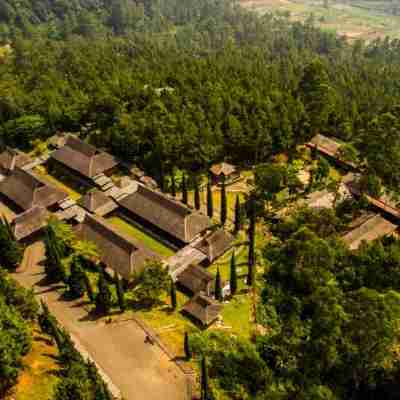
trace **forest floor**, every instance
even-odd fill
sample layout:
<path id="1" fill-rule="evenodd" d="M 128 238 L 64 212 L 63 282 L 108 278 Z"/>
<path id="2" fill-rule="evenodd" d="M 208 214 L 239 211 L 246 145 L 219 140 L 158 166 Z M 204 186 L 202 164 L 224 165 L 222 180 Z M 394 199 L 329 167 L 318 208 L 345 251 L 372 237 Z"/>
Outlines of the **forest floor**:
<path id="1" fill-rule="evenodd" d="M 124 314 L 120 319 L 118 314 L 112 317 L 113 323 L 105 323 L 105 319 L 98 319 L 91 315 L 84 300 L 66 301 L 60 293 L 58 286 L 50 286 L 45 283 L 43 268 L 41 264 L 44 255 L 43 246 L 36 243 L 28 254 L 19 271 L 14 274 L 15 279 L 24 287 L 33 288 L 36 296 L 46 301 L 50 310 L 64 327 L 75 337 L 119 389 L 126 400 L 138 398 L 150 400 L 157 400 L 164 398 L 175 400 L 184 400 L 187 388 L 185 376 L 172 360 L 157 346 L 145 342 L 146 334 L 134 319 Z"/>
<path id="2" fill-rule="evenodd" d="M 363 0 L 354 0 L 350 2 L 346 0 L 239 0 L 243 7 L 256 10 L 261 13 L 270 12 L 279 12 L 290 13 L 291 20 L 297 20 L 304 21 L 312 16 L 316 25 L 324 29 L 336 32 L 341 35 L 345 36 L 350 40 L 363 39 L 369 41 L 387 36 L 394 38 L 400 38 L 400 16 L 387 13 L 384 9 L 385 1 L 375 2 Z M 328 3 L 328 8 L 323 5 Z"/>

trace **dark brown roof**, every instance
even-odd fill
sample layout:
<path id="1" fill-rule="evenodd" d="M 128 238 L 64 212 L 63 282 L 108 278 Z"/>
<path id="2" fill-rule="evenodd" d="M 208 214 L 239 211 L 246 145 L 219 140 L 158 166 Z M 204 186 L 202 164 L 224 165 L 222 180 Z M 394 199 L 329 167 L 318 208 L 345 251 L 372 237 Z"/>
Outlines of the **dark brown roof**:
<path id="1" fill-rule="evenodd" d="M 100 216 L 103 216 L 117 208 L 118 206 L 112 199 L 99 190 L 90 191 L 80 199 L 78 203 L 87 210 Z"/>
<path id="2" fill-rule="evenodd" d="M 220 256 L 224 254 L 231 246 L 233 241 L 233 236 L 221 228 L 207 235 L 196 247 L 199 250 L 206 254 L 210 262 L 214 261 L 216 259 Z"/>
<path id="3" fill-rule="evenodd" d="M 320 152 L 335 159 L 336 161 L 351 167 L 356 168 L 356 166 L 354 163 L 342 160 L 338 156 L 338 152 L 342 146 L 342 143 L 332 138 L 320 134 L 316 134 L 306 145 L 310 148 L 316 148 Z"/>
<path id="4" fill-rule="evenodd" d="M 222 305 L 216 302 L 210 298 L 206 296 L 199 293 L 187 302 L 181 310 L 189 314 L 195 318 L 203 324 L 203 325 L 208 326 L 217 319 L 222 309 Z"/>
<path id="5" fill-rule="evenodd" d="M 177 277 L 177 282 L 190 291 L 195 294 L 201 291 L 207 292 L 208 287 L 210 283 L 214 281 L 214 277 L 202 267 L 194 265 L 190 265 L 182 271 Z"/>
<path id="6" fill-rule="evenodd" d="M 213 165 L 210 169 L 211 173 L 216 176 L 220 176 L 221 174 L 225 174 L 223 175 L 228 176 L 236 172 L 236 168 L 235 166 L 225 162 L 224 162 L 217 164 Z"/>
<path id="7" fill-rule="evenodd" d="M 119 201 L 120 205 L 174 237 L 186 243 L 190 242 L 193 238 L 206 229 L 210 224 L 209 218 L 197 212 L 193 212 L 187 207 L 158 192 L 152 190 L 142 185 L 138 185 L 137 191 L 127 196 Z"/>
<path id="8" fill-rule="evenodd" d="M 93 146 L 84 142 L 73 136 L 69 136 L 66 141 L 65 146 L 64 146 L 52 153 L 51 157 L 70 168 L 78 172 L 82 175 L 88 178 L 92 178 L 111 169 L 117 165 L 118 161 L 110 154 L 100 151 Z"/>
<path id="9" fill-rule="evenodd" d="M 1 193 L 24 210 L 27 210 L 35 206 L 49 207 L 62 200 L 67 198 L 68 194 L 59 189 L 52 186 L 38 177 L 34 173 L 25 171 L 19 168 L 15 168 L 9 176 L 0 183 L 0 193 Z"/>
<path id="10" fill-rule="evenodd" d="M 86 214 L 84 222 L 75 228 L 75 232 L 80 239 L 95 243 L 99 251 L 102 262 L 111 268 L 115 270 L 126 279 L 130 279 L 134 275 L 142 271 L 147 261 L 153 259 L 159 259 L 158 255 L 148 249 L 141 243 L 126 235 L 100 217 L 96 217 L 90 214 Z"/>
<path id="11" fill-rule="evenodd" d="M 0 153 L 0 168 L 5 171 L 12 171 L 16 167 L 22 168 L 23 166 L 28 164 L 32 161 L 30 157 L 24 153 L 18 150 L 7 147 L 4 151 Z"/>
<path id="12" fill-rule="evenodd" d="M 20 214 L 13 220 L 12 225 L 13 231 L 15 236 L 17 240 L 21 240 L 38 231 L 42 228 L 46 226 L 49 215 L 47 211 L 44 207 L 36 206 Z"/>
<path id="13" fill-rule="evenodd" d="M 397 226 L 379 215 L 374 215 L 376 216 L 372 216 L 363 223 L 343 236 L 343 240 L 348 246 L 351 250 L 355 250 L 360 246 L 363 241 L 369 242 L 377 239 L 384 236 L 389 235 L 396 231 Z"/>

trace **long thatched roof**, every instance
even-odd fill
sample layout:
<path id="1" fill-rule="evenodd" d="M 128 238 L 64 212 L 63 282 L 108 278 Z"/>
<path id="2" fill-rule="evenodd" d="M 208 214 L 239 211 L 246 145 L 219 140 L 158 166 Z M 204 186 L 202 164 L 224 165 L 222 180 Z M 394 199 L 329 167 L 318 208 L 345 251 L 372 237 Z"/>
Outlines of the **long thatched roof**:
<path id="1" fill-rule="evenodd" d="M 51 206 L 62 200 L 67 198 L 68 194 L 59 189 L 54 187 L 41 179 L 31 172 L 25 171 L 19 168 L 15 168 L 9 176 L 0 183 L 0 193 L 1 193 L 25 211 L 35 206 L 40 206 L 46 208 Z"/>
<path id="2" fill-rule="evenodd" d="M 185 243 L 189 243 L 200 233 L 210 226 L 210 220 L 205 216 L 197 212 L 194 212 L 190 209 L 177 201 L 173 200 L 162 194 L 142 185 L 138 185 L 137 190 L 133 193 L 120 200 L 119 203 L 124 208 L 172 236 Z"/>
<path id="3" fill-rule="evenodd" d="M 158 255 L 147 248 L 141 243 L 126 235 L 111 224 L 107 222 L 103 218 L 88 214 L 86 214 L 84 221 L 75 228 L 75 232 L 80 239 L 92 242 L 97 246 L 102 262 L 125 278 L 129 279 L 136 274 L 140 273 L 145 267 L 147 261 L 154 259 L 159 259 Z"/>
<path id="4" fill-rule="evenodd" d="M 374 215 L 364 221 L 361 221 L 361 224 L 346 234 L 342 238 L 343 240 L 351 250 L 355 250 L 360 246 L 363 241 L 369 242 L 385 236 L 391 234 L 397 230 L 397 226 L 386 219 L 379 215 Z"/>
<path id="5" fill-rule="evenodd" d="M 210 169 L 210 171 L 213 175 L 218 176 L 222 175 L 227 176 L 237 172 L 237 168 L 234 165 L 224 162 L 218 164 L 214 164 Z"/>
<path id="6" fill-rule="evenodd" d="M 100 151 L 95 147 L 73 136 L 69 136 L 64 146 L 52 153 L 51 157 L 55 160 L 84 176 L 88 178 L 92 178 L 111 169 L 117 165 L 118 161 L 110 154 Z"/>

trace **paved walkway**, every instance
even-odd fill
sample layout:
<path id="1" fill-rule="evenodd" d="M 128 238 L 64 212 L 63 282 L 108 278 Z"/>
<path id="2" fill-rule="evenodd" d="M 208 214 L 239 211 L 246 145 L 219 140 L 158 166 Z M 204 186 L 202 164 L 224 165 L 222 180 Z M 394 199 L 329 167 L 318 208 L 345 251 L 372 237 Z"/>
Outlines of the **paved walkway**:
<path id="1" fill-rule="evenodd" d="M 27 249 L 25 258 L 18 273 L 14 274 L 15 279 L 21 284 L 28 288 L 33 287 L 36 295 L 45 300 L 51 311 L 63 326 L 78 340 L 91 356 L 119 389 L 126 400 L 158 400 L 162 399 L 175 400 L 186 400 L 186 378 L 173 361 L 172 362 L 158 346 L 145 343 L 145 332 L 132 320 L 106 324 L 102 321 L 91 321 L 80 301 L 68 302 L 61 300 L 59 293 L 49 286 L 44 286 L 40 283 L 44 278 L 43 269 L 39 264 L 44 257 L 43 243 L 36 242 Z"/>

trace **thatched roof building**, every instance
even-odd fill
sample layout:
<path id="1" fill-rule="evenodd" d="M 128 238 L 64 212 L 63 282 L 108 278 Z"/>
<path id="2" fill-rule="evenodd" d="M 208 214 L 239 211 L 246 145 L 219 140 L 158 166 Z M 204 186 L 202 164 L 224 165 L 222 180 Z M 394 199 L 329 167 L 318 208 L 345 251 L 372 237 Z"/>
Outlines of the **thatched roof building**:
<path id="1" fill-rule="evenodd" d="M 183 306 L 182 311 L 188 314 L 200 322 L 204 326 L 208 326 L 215 321 L 218 317 L 222 309 L 222 305 L 208 297 L 200 293 L 198 293 Z"/>
<path id="2" fill-rule="evenodd" d="M 64 146 L 55 151 L 51 156 L 51 160 L 54 160 L 85 177 L 90 179 L 102 173 L 106 173 L 114 168 L 119 162 L 111 155 L 105 152 L 99 150 L 95 147 L 73 136 L 68 136 Z"/>
<path id="3" fill-rule="evenodd" d="M 234 238 L 231 234 L 221 228 L 207 235 L 206 235 L 202 241 L 196 245 L 196 248 L 206 254 L 209 261 L 212 262 L 219 257 L 225 253 L 231 246 Z"/>
<path id="4" fill-rule="evenodd" d="M 202 292 L 209 296 L 211 293 L 212 285 L 214 281 L 214 277 L 202 267 L 195 265 L 190 265 L 180 273 L 177 277 L 177 281 L 180 285 L 194 294 Z"/>
<path id="5" fill-rule="evenodd" d="M 99 190 L 96 189 L 89 192 L 80 199 L 78 203 L 80 205 L 88 211 L 94 214 L 101 216 L 108 214 L 118 208 L 118 204 L 109 197 Z"/>
<path id="6" fill-rule="evenodd" d="M 0 193 L 9 199 L 23 210 L 27 210 L 35 206 L 40 206 L 46 208 L 50 207 L 59 202 L 67 198 L 68 194 L 59 189 L 52 186 L 31 172 L 25 171 L 19 168 L 15 168 L 9 176 L 0 183 Z"/>
<path id="7" fill-rule="evenodd" d="M 396 196 L 388 192 L 384 193 L 381 197 L 377 198 L 371 196 L 361 191 L 360 186 L 358 180 L 360 176 L 353 174 L 349 174 L 344 177 L 343 181 L 350 192 L 355 196 L 361 196 L 362 193 L 370 204 L 372 206 L 376 209 L 388 215 L 395 217 L 396 219 L 400 219 L 400 209 L 398 206 L 398 200 L 396 200 Z"/>
<path id="8" fill-rule="evenodd" d="M 12 222 L 12 228 L 15 236 L 17 240 L 21 240 L 26 238 L 35 233 L 46 226 L 49 214 L 45 208 L 40 206 L 36 206 L 18 215 Z"/>
<path id="9" fill-rule="evenodd" d="M 314 148 L 322 154 L 331 158 L 341 165 L 353 168 L 357 168 L 355 164 L 344 160 L 339 157 L 339 151 L 343 144 L 336 140 L 332 138 L 319 134 L 317 134 L 305 145 L 310 148 Z"/>
<path id="10" fill-rule="evenodd" d="M 379 215 L 369 215 L 369 217 L 363 217 L 357 221 L 354 221 L 352 225 L 354 228 L 342 237 L 343 240 L 351 250 L 355 250 L 360 246 L 363 241 L 369 242 L 385 236 L 391 234 L 397 230 L 397 226 L 386 219 Z"/>
<path id="11" fill-rule="evenodd" d="M 210 221 L 207 217 L 197 212 L 193 212 L 192 210 L 180 203 L 158 192 L 139 184 L 136 191 L 120 200 L 119 204 L 125 209 L 173 237 L 184 243 L 189 243 L 200 233 L 209 227 Z"/>
<path id="12" fill-rule="evenodd" d="M 12 171 L 16 168 L 21 168 L 28 164 L 32 162 L 32 159 L 26 154 L 18 150 L 10 148 L 11 147 L 6 147 L 0 154 L 0 172 L 7 174 Z"/>
<path id="13" fill-rule="evenodd" d="M 240 174 L 236 167 L 234 165 L 224 162 L 218 164 L 214 164 L 210 169 L 211 176 L 214 184 L 217 184 L 221 182 L 224 177 L 227 183 L 228 183 L 239 178 Z"/>
<path id="14" fill-rule="evenodd" d="M 86 214 L 84 221 L 75 228 L 75 232 L 80 239 L 92 242 L 96 245 L 100 254 L 101 261 L 106 265 L 117 272 L 126 279 L 130 279 L 133 276 L 141 272 L 145 267 L 147 261 L 154 259 L 159 259 L 158 255 L 147 248 L 141 243 L 126 235 L 111 224 L 107 223 L 103 218 L 88 214 Z"/>

